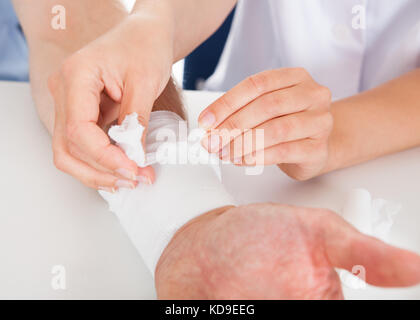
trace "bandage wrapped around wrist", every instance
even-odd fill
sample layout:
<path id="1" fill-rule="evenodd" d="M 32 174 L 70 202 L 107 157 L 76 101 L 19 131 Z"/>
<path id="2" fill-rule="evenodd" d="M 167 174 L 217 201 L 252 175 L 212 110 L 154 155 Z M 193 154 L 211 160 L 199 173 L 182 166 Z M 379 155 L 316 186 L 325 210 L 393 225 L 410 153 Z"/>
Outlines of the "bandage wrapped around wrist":
<path id="1" fill-rule="evenodd" d="M 146 153 L 141 143 L 144 127 L 138 123 L 137 114 L 132 114 L 127 117 L 120 126 L 113 126 L 109 131 L 109 135 L 139 167 L 153 166 L 156 173 L 156 182 L 152 185 L 139 184 L 134 190 L 128 189 L 121 189 L 114 193 L 99 191 L 102 197 L 108 202 L 110 210 L 116 214 L 120 222 L 149 269 L 153 275 L 157 263 L 162 253 L 178 229 L 192 219 L 214 209 L 229 205 L 235 205 L 234 201 L 224 188 L 220 180 L 219 159 L 215 156 L 210 154 L 201 146 L 200 141 L 203 135 L 201 131 L 196 131 L 188 134 L 187 123 L 176 114 L 166 111 L 151 112 L 146 139 Z"/>

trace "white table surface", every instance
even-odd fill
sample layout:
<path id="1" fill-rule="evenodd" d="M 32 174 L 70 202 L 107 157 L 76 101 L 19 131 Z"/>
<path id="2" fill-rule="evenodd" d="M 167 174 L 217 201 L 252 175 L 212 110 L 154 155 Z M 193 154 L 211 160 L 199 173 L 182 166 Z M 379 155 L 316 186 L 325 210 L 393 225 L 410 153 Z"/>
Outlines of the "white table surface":
<path id="1" fill-rule="evenodd" d="M 53 164 L 50 138 L 37 116 L 31 97 L 28 84 L 0 82 L 0 107 L 3 112 L 3 120 L 0 127 L 1 141 L 0 172 L 0 299 L 22 298 L 49 299 L 154 299 L 155 293 L 152 278 L 113 214 L 109 212 L 105 203 L 96 192 L 85 187 L 76 180 L 57 170 Z M 308 182 L 294 182 L 274 167 L 266 168 L 261 176 L 246 176 L 243 168 L 223 166 L 223 180 L 229 192 L 241 203 L 247 203 L 271 201 L 299 205 L 329 208 L 336 211 L 340 210 L 347 192 L 356 187 L 363 187 L 369 190 L 373 197 L 380 197 L 403 204 L 403 209 L 397 217 L 390 236 L 391 243 L 420 253 L 420 148 L 389 156 L 364 164 L 320 177 Z M 406 289 L 384 289 L 369 287 L 363 290 L 344 289 L 347 298 L 366 299 L 377 298 L 420 299 L 420 286 Z M 188 92 L 184 96 L 192 119 L 206 106 L 218 96 L 214 93 Z M 52 268 L 57 265 L 65 266 L 66 290 L 54 290 L 51 285 L 53 277 Z"/>

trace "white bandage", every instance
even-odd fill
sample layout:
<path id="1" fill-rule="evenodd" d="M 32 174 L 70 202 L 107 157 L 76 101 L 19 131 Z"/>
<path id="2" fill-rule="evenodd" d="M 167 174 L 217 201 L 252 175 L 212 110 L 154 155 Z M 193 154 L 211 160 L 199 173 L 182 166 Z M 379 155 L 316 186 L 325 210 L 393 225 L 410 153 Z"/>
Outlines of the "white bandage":
<path id="1" fill-rule="evenodd" d="M 144 152 L 141 142 L 144 127 L 138 123 L 137 114 L 128 115 L 121 126 L 114 126 L 109 131 L 110 137 L 125 151 L 129 158 L 135 161 L 139 166 L 144 167 L 153 164 L 156 172 L 156 182 L 152 186 L 139 184 L 135 190 L 121 189 L 114 194 L 102 191 L 98 191 L 108 203 L 111 211 L 115 213 L 152 274 L 163 251 L 177 230 L 192 219 L 213 209 L 235 204 L 231 196 L 227 193 L 219 179 L 215 166 L 216 162 L 200 144 L 200 134 L 182 138 L 180 130 L 186 129 L 186 123 L 174 113 L 165 111 L 152 112 L 149 122 L 146 143 L 147 154 Z M 176 137 L 177 141 L 173 141 L 170 136 Z"/>

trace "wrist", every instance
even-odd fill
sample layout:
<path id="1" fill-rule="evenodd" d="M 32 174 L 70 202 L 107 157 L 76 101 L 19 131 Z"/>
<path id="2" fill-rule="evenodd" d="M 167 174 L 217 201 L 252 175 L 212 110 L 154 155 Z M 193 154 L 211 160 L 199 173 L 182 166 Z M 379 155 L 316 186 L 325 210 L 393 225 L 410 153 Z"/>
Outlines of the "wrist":
<path id="1" fill-rule="evenodd" d="M 328 173 L 338 169 L 342 167 L 342 162 L 343 140 L 340 132 L 340 128 L 336 127 L 336 123 L 334 120 L 334 126 L 332 131 L 328 140 L 328 155 L 327 162 L 324 168 L 320 173 L 320 175 Z M 332 103 L 332 112 L 334 119 L 335 117 L 337 107 L 336 103 Z"/>
<path id="2" fill-rule="evenodd" d="M 171 1 L 140 0 L 137 1 L 130 15 L 133 20 L 138 22 L 140 27 L 146 21 L 153 21 L 156 26 L 157 26 L 154 31 L 155 34 L 162 34 L 164 39 L 168 39 L 167 43 L 170 48 L 171 57 L 177 57 L 175 35 L 175 26 L 176 22 L 175 20 L 176 16 L 174 13 L 174 9 Z M 172 64 L 176 62 L 176 59 L 172 58 L 170 62 Z"/>
<path id="3" fill-rule="evenodd" d="M 195 235 L 202 234 L 201 230 L 219 216 L 234 207 L 232 206 L 225 206 L 227 207 L 218 208 L 203 214 L 191 220 L 181 227 L 175 234 L 163 252 L 157 264 L 155 271 L 155 275 L 156 279 L 166 276 L 163 274 L 175 269 L 178 262 L 182 265 L 182 261 L 183 255 L 190 252 L 189 247 L 192 244 L 196 243 Z"/>

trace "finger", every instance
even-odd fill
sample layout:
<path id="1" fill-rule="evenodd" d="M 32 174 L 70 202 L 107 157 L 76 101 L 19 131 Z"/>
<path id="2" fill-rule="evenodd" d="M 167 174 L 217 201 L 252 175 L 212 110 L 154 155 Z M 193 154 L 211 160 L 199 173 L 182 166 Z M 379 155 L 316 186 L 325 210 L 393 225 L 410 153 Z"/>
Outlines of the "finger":
<path id="1" fill-rule="evenodd" d="M 81 151 L 80 150 L 77 145 L 70 141 L 68 141 L 67 148 L 68 152 L 72 157 L 77 159 L 87 164 L 96 170 L 116 175 L 115 173 L 108 169 L 100 165 L 96 162 L 94 161 Z"/>
<path id="2" fill-rule="evenodd" d="M 154 169 L 150 166 L 149 167 L 141 168 L 139 168 L 139 176 L 137 177 L 139 182 L 144 184 L 148 184 L 150 185 L 154 183 L 155 179 L 155 173 Z"/>
<path id="3" fill-rule="evenodd" d="M 138 116 L 139 123 L 147 128 L 149 117 L 155 101 L 159 94 L 158 89 L 152 80 L 141 77 L 136 74 L 132 73 L 128 78 L 124 86 L 124 90 L 121 107 L 118 123 L 121 124 L 126 116 L 136 112 Z"/>
<path id="4" fill-rule="evenodd" d="M 82 161 L 99 171 L 108 173 L 112 174 L 117 177 L 125 180 L 127 179 L 126 174 L 121 174 L 121 172 L 111 172 L 107 169 L 99 165 L 77 149 L 77 148 L 74 144 L 70 143 L 68 148 L 70 153 L 73 157 Z M 149 166 L 144 168 L 140 167 L 138 169 L 138 175 L 136 179 L 139 183 L 150 185 L 154 183 L 155 179 L 155 173 L 153 168 Z"/>
<path id="5" fill-rule="evenodd" d="M 229 130 L 238 129 L 249 129 L 254 128 L 263 123 L 275 118 L 294 113 L 297 113 L 307 109 L 314 101 L 312 95 L 312 91 L 306 89 L 306 86 L 302 85 L 297 85 L 293 87 L 265 94 L 251 102 L 243 108 L 232 114 L 221 123 L 217 128 L 220 130 L 225 129 Z"/>
<path id="6" fill-rule="evenodd" d="M 386 287 L 403 286 L 409 286 L 414 285 L 420 282 L 420 256 L 412 252 L 394 247 L 386 244 L 378 239 L 362 234 L 344 221 L 345 220 L 335 214 L 331 219 L 330 223 L 324 225 L 325 240 L 327 253 L 329 259 L 334 266 L 351 271 L 356 266 L 364 267 L 366 282 L 373 285 Z"/>
<path id="7" fill-rule="evenodd" d="M 315 111 L 306 111 L 276 118 L 266 122 L 236 137 L 226 145 L 222 145 L 222 149 L 219 155 L 222 157 L 235 150 L 235 157 L 242 157 L 254 152 L 262 150 L 282 143 L 314 137 L 321 138 L 328 135 L 332 127 L 332 117 L 330 113 Z M 229 137 L 223 135 L 227 130 L 221 130 L 222 137 L 221 141 L 226 141 Z M 239 149 L 235 148 L 235 145 L 243 145 L 244 147 Z"/>
<path id="8" fill-rule="evenodd" d="M 64 95 L 64 107 L 66 120 L 71 123 L 89 121 L 98 122 L 99 110 L 100 98 L 105 86 L 100 76 L 100 71 L 83 60 L 77 57 L 77 55 L 65 62 L 62 68 L 62 75 L 63 87 L 65 88 Z"/>
<path id="9" fill-rule="evenodd" d="M 101 94 L 104 88 L 104 84 L 101 79 L 99 71 L 82 61 L 72 59 L 63 66 L 63 74 L 66 89 L 65 96 L 65 120 L 66 118 L 65 132 L 67 139 L 74 143 L 81 151 L 100 165 L 114 172 L 120 171 L 126 173 L 127 177 L 134 178 L 137 176 L 137 165 L 126 156 L 120 149 L 115 146 L 111 145 L 110 140 L 103 130 L 97 126 L 99 115 L 99 106 Z"/>
<path id="10" fill-rule="evenodd" d="M 105 94 L 102 94 L 101 97 L 100 109 L 100 113 L 98 121 L 98 126 L 104 130 L 106 132 L 112 124 L 116 124 L 117 121 L 119 116 L 120 108 L 120 104 L 114 101 Z"/>
<path id="11" fill-rule="evenodd" d="M 98 190 L 102 190 L 110 192 L 115 192 L 119 188 L 126 188 L 135 189 L 137 182 L 120 179 L 109 173 L 102 172 L 71 156 L 71 155 L 64 151 L 54 153 L 54 164 L 58 169 L 75 177 L 87 186 Z"/>
<path id="12" fill-rule="evenodd" d="M 199 124 L 201 128 L 208 129 L 215 128 L 231 115 L 260 96 L 270 92 L 294 86 L 301 82 L 309 77 L 308 73 L 302 69 L 299 68 L 295 69 L 281 69 L 265 71 L 250 77 L 240 83 L 214 102 L 201 113 L 199 117 Z"/>
<path id="13" fill-rule="evenodd" d="M 237 165 L 253 166 L 260 165 L 272 165 L 286 163 L 303 163 L 310 159 L 314 161 L 323 154 L 319 146 L 320 142 L 310 139 L 305 139 L 283 143 L 261 150 L 247 154 L 242 157 L 238 157 L 234 158 L 233 163 Z"/>
<path id="14" fill-rule="evenodd" d="M 71 125 L 72 124 L 67 125 L 67 139 L 73 143 L 86 155 L 100 166 L 131 180 L 135 180 L 138 175 L 138 168 L 135 162 L 129 159 L 119 147 L 112 145 L 107 135 L 93 122 L 81 122 Z"/>

